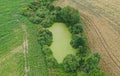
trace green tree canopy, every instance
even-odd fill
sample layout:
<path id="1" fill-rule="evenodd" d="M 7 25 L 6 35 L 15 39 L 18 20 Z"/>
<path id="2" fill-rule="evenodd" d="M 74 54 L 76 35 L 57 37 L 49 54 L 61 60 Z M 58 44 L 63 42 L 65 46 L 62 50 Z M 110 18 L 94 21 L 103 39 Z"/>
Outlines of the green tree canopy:
<path id="1" fill-rule="evenodd" d="M 77 23 L 79 23 L 80 17 L 79 19 L 80 15 L 79 17 L 79 12 L 73 8 L 72 8 L 68 6 L 66 7 L 64 7 L 61 11 L 60 9 L 59 15 L 61 19 L 61 21 L 66 23 L 68 26 L 72 26 Z"/>
<path id="2" fill-rule="evenodd" d="M 81 34 L 74 34 L 72 37 L 72 39 L 70 43 L 73 48 L 78 48 L 80 46 L 84 46 L 85 44 L 85 43 L 84 39 L 83 39 Z"/>
<path id="3" fill-rule="evenodd" d="M 47 57 L 46 58 L 46 62 L 48 67 L 50 68 L 54 68 L 58 65 L 57 61 L 53 56 L 52 54 L 51 56 Z"/>
<path id="4" fill-rule="evenodd" d="M 97 53 L 93 53 L 91 54 L 86 58 L 85 63 L 83 67 L 83 70 L 88 73 L 89 72 L 94 69 L 99 69 L 99 65 L 98 67 L 100 59 L 100 55 Z"/>
<path id="5" fill-rule="evenodd" d="M 64 70 L 67 72 L 76 72 L 78 64 L 77 60 L 75 56 L 71 54 L 70 54 L 66 56 L 63 61 Z"/>
<path id="6" fill-rule="evenodd" d="M 82 24 L 78 23 L 70 27 L 70 30 L 72 34 L 78 34 L 83 32 L 83 29 Z"/>
<path id="7" fill-rule="evenodd" d="M 40 46 L 46 45 L 50 46 L 53 40 L 53 37 L 52 32 L 51 32 L 47 29 L 40 29 L 37 34 L 38 38 L 37 36 L 38 40 L 37 38 L 39 44 L 42 45 Z"/>
<path id="8" fill-rule="evenodd" d="M 46 57 L 48 57 L 53 54 L 51 49 L 50 49 L 48 45 L 44 45 L 42 49 L 43 53 L 45 56 Z"/>
<path id="9" fill-rule="evenodd" d="M 106 74 L 102 71 L 98 69 L 92 69 L 94 70 L 90 70 L 90 73 L 89 71 L 88 76 L 106 76 Z"/>

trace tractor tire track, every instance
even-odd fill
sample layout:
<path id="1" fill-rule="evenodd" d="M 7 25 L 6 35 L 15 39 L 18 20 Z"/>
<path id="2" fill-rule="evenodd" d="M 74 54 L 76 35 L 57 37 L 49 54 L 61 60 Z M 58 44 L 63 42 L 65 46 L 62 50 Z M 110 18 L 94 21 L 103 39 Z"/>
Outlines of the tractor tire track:
<path id="1" fill-rule="evenodd" d="M 109 21 L 104 18 L 106 17 L 101 17 L 101 16 L 98 12 L 96 16 L 96 12 L 93 12 L 92 14 L 92 10 L 88 9 L 87 11 L 87 8 L 83 7 L 86 5 L 82 5 L 82 7 L 86 9 L 80 9 L 81 14 L 80 12 L 81 15 L 82 13 L 81 11 L 87 12 L 88 14 L 86 14 L 82 15 L 85 19 L 84 20 L 85 22 L 88 21 L 86 26 L 88 26 L 86 28 L 90 30 L 91 29 L 91 30 L 95 30 L 93 34 L 95 34 L 96 33 L 99 39 L 100 43 L 104 47 L 104 51 L 101 50 L 100 49 L 102 48 L 99 48 L 99 50 L 97 50 L 103 52 L 103 56 L 105 51 L 106 53 L 107 51 L 108 56 L 109 54 L 108 58 L 110 59 L 104 59 L 106 58 L 103 59 L 104 63 L 108 63 L 107 62 L 106 60 L 110 60 L 108 61 L 109 63 L 111 59 L 113 61 L 109 64 L 111 68 L 112 69 L 109 68 L 105 69 L 108 70 L 110 69 L 110 72 L 108 71 L 107 72 L 109 76 L 116 76 L 120 75 L 120 58 L 116 56 L 115 52 L 114 53 L 112 47 L 111 49 L 110 47 L 115 45 L 112 45 L 110 46 L 110 43 L 113 44 L 115 43 L 111 40 L 110 42 L 109 40 L 109 44 L 108 46 L 108 41 L 106 40 L 104 35 L 103 34 L 102 32 L 101 34 L 100 27 L 98 26 L 102 25 L 100 23 L 96 23 L 97 21 L 93 19 L 96 18 L 98 20 L 100 20 L 101 23 L 102 21 L 98 18 L 103 18 L 104 20 L 108 22 Z M 116 35 L 118 42 L 115 42 L 119 45 L 119 40 L 120 40 L 119 34 L 113 31 L 113 29 L 109 28 L 109 30 L 111 30 L 115 35 L 116 33 Z M 116 46 L 114 51 L 117 51 L 118 53 L 118 55 L 120 55 L 119 50 L 119 46 L 117 47 Z M 78 10 L 79 8 L 77 7 L 81 7 L 77 5 L 81 5 L 82 4 L 80 4 L 77 2 L 76 1 L 77 4 L 76 5 Z M 106 24 L 109 25 L 107 23 L 103 22 L 104 25 Z M 95 17 L 92 17 L 88 15 L 89 14 L 93 16 Z M 89 27 L 90 27 L 91 27 L 90 29 Z M 95 46 L 94 48 L 96 48 Z M 116 69 L 113 69 L 114 68 Z"/>
<path id="2" fill-rule="evenodd" d="M 112 59 L 113 63 L 115 63 L 114 67 L 116 65 L 117 65 L 119 72 L 120 70 L 120 66 L 117 64 L 120 64 L 116 62 L 115 59 L 117 59 L 119 62 L 118 58 L 115 57 L 115 55 L 111 53 L 110 55 L 109 48 L 109 47 L 105 40 L 101 34 L 98 28 L 96 27 L 94 23 L 91 23 L 92 20 L 88 17 L 85 17 L 85 15 L 82 15 L 83 19 L 84 17 L 88 25 L 89 22 L 89 25 L 86 26 L 87 30 L 86 31 L 89 29 L 90 30 L 92 28 L 92 30 L 95 30 L 95 32 L 99 38 L 100 43 L 102 43 L 102 45 L 105 49 L 110 58 L 111 59 Z M 106 64 L 105 60 L 104 63 Z M 94 28 L 93 26 L 94 24 Z M 92 24 L 92 27 L 91 26 Z"/>
<path id="3" fill-rule="evenodd" d="M 115 5 L 114 8 L 116 7 L 119 7 L 117 3 L 117 5 L 113 4 L 120 0 L 116 0 L 114 1 L 110 0 L 110 2 L 106 4 L 103 0 L 97 0 L 93 1 L 85 0 L 67 0 L 63 1 L 61 0 L 60 3 L 58 1 L 58 5 L 63 7 L 69 5 L 79 10 L 80 12 L 81 17 L 82 15 L 82 20 L 84 21 L 86 25 L 85 26 L 85 32 L 86 32 L 90 47 L 93 52 L 95 51 L 99 52 L 102 58 L 101 59 L 100 65 L 102 69 L 106 72 L 108 76 L 119 76 L 120 74 L 120 43 L 120 35 L 119 31 L 117 27 L 119 27 L 119 22 L 115 22 L 119 20 L 115 19 L 113 20 L 115 14 L 118 15 L 119 11 L 117 9 L 118 13 L 114 12 L 113 14 L 110 14 L 105 12 L 103 11 L 108 11 L 113 12 L 113 11 L 114 10 L 110 9 L 114 7 L 107 7 L 107 8 L 105 7 L 111 5 Z M 107 13 L 109 14 L 107 16 Z"/>
<path id="4" fill-rule="evenodd" d="M 22 28 L 24 32 L 23 40 L 24 39 L 23 47 L 24 53 L 23 51 L 24 55 L 24 62 L 25 68 L 24 66 L 25 72 L 24 76 L 28 76 L 28 71 L 29 73 L 30 67 L 28 66 L 28 62 L 29 63 L 27 59 L 28 49 L 28 41 L 27 36 L 28 38 L 27 34 L 27 30 L 26 25 L 22 24 Z"/>

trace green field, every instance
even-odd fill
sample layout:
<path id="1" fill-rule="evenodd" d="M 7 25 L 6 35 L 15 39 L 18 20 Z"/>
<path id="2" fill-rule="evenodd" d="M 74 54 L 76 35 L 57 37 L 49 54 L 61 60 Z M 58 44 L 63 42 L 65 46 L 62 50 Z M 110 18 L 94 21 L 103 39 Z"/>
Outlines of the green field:
<path id="1" fill-rule="evenodd" d="M 20 11 L 23 6 L 30 4 L 28 3 L 34 0 L 32 0 L 0 0 L 0 33 L 0 76 L 24 76 L 25 74 L 25 62 L 24 55 L 23 50 L 24 52 L 23 44 L 25 36 L 24 34 L 25 32 L 23 28 L 22 29 L 22 25 L 25 25 L 27 27 L 26 31 L 27 29 L 28 38 L 27 36 L 28 42 L 28 49 L 27 60 L 27 64 L 26 66 L 30 67 L 29 71 L 28 72 L 29 76 L 47 76 L 47 71 L 44 59 L 44 57 L 42 57 L 42 54 L 39 45 L 37 44 L 36 37 L 36 30 L 34 25 L 33 25 L 28 21 L 20 15 Z M 27 23 L 22 23 L 25 22 Z"/>

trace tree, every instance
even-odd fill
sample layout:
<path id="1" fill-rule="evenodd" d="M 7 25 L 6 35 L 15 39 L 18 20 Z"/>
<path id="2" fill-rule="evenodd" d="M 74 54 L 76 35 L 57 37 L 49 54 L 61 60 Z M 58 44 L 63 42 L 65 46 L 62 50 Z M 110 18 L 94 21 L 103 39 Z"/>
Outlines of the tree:
<path id="1" fill-rule="evenodd" d="M 52 11 L 53 11 L 55 7 L 53 6 L 55 5 L 50 4 L 48 7 L 49 10 Z"/>
<path id="2" fill-rule="evenodd" d="M 45 56 L 46 57 L 48 57 L 53 54 L 51 49 L 50 49 L 48 45 L 44 45 L 42 49 L 43 53 Z"/>
<path id="3" fill-rule="evenodd" d="M 99 69 L 98 64 L 99 66 L 100 56 L 98 53 L 93 53 L 91 54 L 86 58 L 85 63 L 83 69 L 83 71 L 87 72 L 87 73 L 94 69 Z"/>
<path id="4" fill-rule="evenodd" d="M 77 54 L 82 57 L 83 57 L 87 56 L 90 52 L 90 50 L 85 48 L 88 48 L 84 45 L 85 46 L 79 46 L 77 50 Z"/>
<path id="5" fill-rule="evenodd" d="M 83 32 L 83 29 L 82 24 L 78 23 L 76 24 L 72 26 L 71 26 L 70 30 L 72 34 L 78 34 Z"/>
<path id="6" fill-rule="evenodd" d="M 33 17 L 29 17 L 29 21 L 35 24 L 37 24 L 41 23 L 42 20 L 43 19 L 37 16 L 31 16 Z"/>
<path id="7" fill-rule="evenodd" d="M 85 45 L 85 41 L 84 40 L 80 34 L 76 34 L 72 36 L 72 39 L 70 43 L 73 48 L 78 48 L 80 46 L 84 46 Z"/>
<path id="8" fill-rule="evenodd" d="M 58 65 L 57 61 L 53 56 L 53 55 L 46 57 L 46 61 L 48 68 L 54 68 Z"/>
<path id="9" fill-rule="evenodd" d="M 88 76 L 106 76 L 106 74 L 102 71 L 98 69 L 92 69 L 94 70 L 90 70 L 90 73 L 89 71 Z"/>
<path id="10" fill-rule="evenodd" d="M 72 8 L 68 6 L 66 7 L 64 7 L 64 8 L 60 10 L 59 15 L 61 19 L 62 22 L 64 22 L 69 26 L 71 26 L 77 23 L 79 23 L 79 19 L 80 21 L 79 16 L 79 12 L 73 8 Z"/>
<path id="11" fill-rule="evenodd" d="M 31 2 L 28 6 L 28 8 L 33 9 L 31 10 L 36 11 L 40 6 L 39 2 Z"/>
<path id="12" fill-rule="evenodd" d="M 63 61 L 64 70 L 67 72 L 76 72 L 77 70 L 78 63 L 76 57 L 74 55 L 70 54 L 66 56 Z"/>
<path id="13" fill-rule="evenodd" d="M 38 42 L 41 46 L 46 45 L 50 46 L 53 40 L 53 37 L 52 32 L 51 32 L 47 29 L 40 29 L 37 34 L 37 38 Z"/>
<path id="14" fill-rule="evenodd" d="M 45 28 L 47 28 L 51 26 L 52 26 L 52 25 L 54 22 L 48 18 L 49 19 L 44 19 L 40 24 Z"/>
<path id="15" fill-rule="evenodd" d="M 21 14 L 24 16 L 29 17 L 33 14 L 35 13 L 30 9 L 27 7 L 25 7 L 21 9 Z"/>
<path id="16" fill-rule="evenodd" d="M 49 14 L 49 10 L 45 8 L 44 9 L 42 8 L 38 9 L 36 12 L 37 16 L 42 17 L 40 18 L 45 18 L 47 14 L 48 15 Z"/>

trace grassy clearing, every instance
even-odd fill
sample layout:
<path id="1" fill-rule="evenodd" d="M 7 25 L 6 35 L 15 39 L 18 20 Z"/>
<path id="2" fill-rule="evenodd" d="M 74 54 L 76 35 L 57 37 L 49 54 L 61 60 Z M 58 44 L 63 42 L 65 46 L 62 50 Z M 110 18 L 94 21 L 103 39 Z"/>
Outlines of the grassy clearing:
<path id="1" fill-rule="evenodd" d="M 30 76 L 48 76 L 48 73 L 45 60 L 44 59 L 43 53 L 42 52 L 41 47 L 38 43 L 37 40 L 36 31 L 37 33 L 36 25 L 34 25 L 27 20 L 27 19 L 22 17 L 21 20 L 27 27 L 28 33 L 28 42 L 29 40 L 28 45 L 28 56 L 27 57 L 28 61 L 28 65 L 30 68 L 30 70 L 28 74 Z"/>

